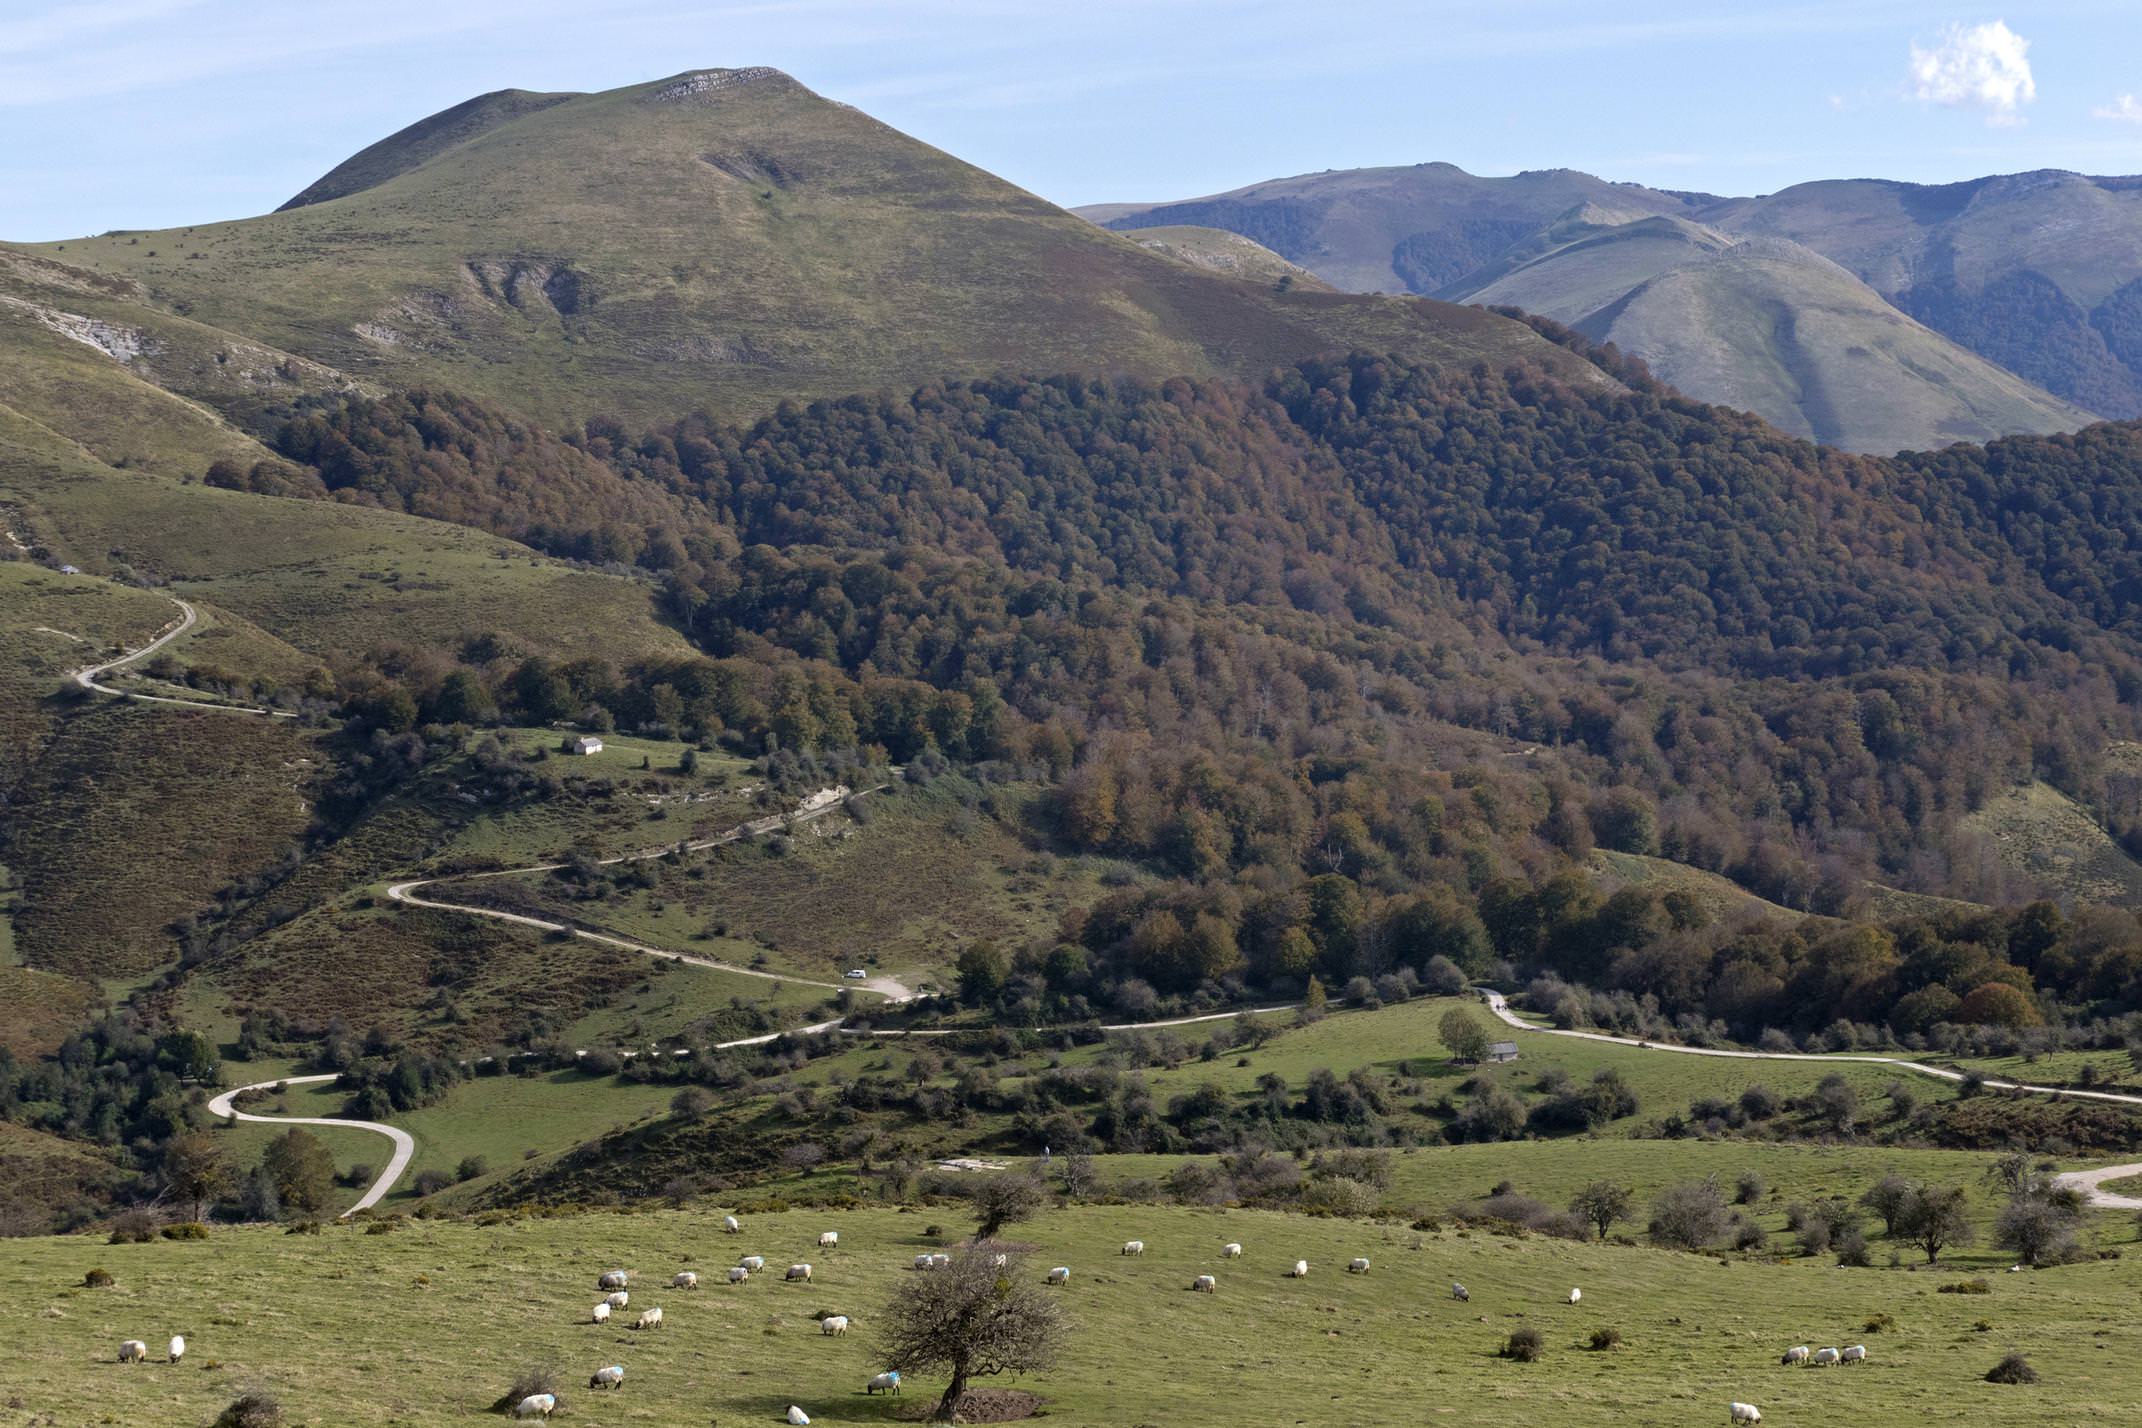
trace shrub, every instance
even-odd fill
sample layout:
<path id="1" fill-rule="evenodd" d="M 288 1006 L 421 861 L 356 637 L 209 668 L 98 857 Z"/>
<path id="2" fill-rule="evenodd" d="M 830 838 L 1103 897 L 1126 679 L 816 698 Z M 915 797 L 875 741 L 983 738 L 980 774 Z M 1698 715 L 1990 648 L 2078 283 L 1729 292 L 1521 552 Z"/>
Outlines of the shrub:
<path id="1" fill-rule="evenodd" d="M 286 1230 L 286 1234 L 293 1235 L 317 1235 L 322 1233 L 323 1228 L 320 1222 L 315 1220 L 305 1220 L 291 1224 Z"/>
<path id="2" fill-rule="evenodd" d="M 413 1182 L 414 1188 L 419 1195 L 431 1195 L 447 1188 L 453 1183 L 451 1177 L 444 1172 L 436 1169 L 430 1169 L 419 1174 Z"/>
<path id="3" fill-rule="evenodd" d="M 336 1177 L 337 1183 L 347 1188 L 354 1188 L 368 1184 L 374 1177 L 374 1167 L 367 1163 L 360 1162 L 352 1165 Z"/>
<path id="4" fill-rule="evenodd" d="M 1990 1332 L 1993 1326 L 1990 1321 L 1980 1319 L 1973 1322 L 1973 1328 L 1975 1332 L 1985 1333 Z"/>
<path id="5" fill-rule="evenodd" d="M 284 1417 L 279 1402 L 266 1393 L 250 1392 L 233 1401 L 214 1422 L 213 1428 L 282 1428 Z"/>
<path id="6" fill-rule="evenodd" d="M 1500 1356 L 1525 1363 L 1537 1361 L 1544 1352 L 1544 1337 L 1538 1329 L 1528 1326 L 1519 1328 L 1510 1334 Z"/>
<path id="7" fill-rule="evenodd" d="M 1736 1227 L 1734 1237 L 1734 1249 L 1746 1252 L 1762 1252 L 1767 1246 L 1767 1235 L 1762 1226 L 1752 1221 L 1742 1220 Z"/>
<path id="8" fill-rule="evenodd" d="M 109 1272 L 101 1268 L 93 1268 L 85 1274 L 82 1285 L 86 1288 L 104 1288 L 111 1287 L 114 1283 L 114 1278 Z"/>
<path id="9" fill-rule="evenodd" d="M 1870 1263 L 1869 1249 L 1863 1232 L 1856 1226 L 1848 1226 L 1834 1238 L 1833 1245 L 1839 1266 L 1861 1268 L 1868 1267 Z"/>
<path id="10" fill-rule="evenodd" d="M 1945 1294 L 1985 1295 L 1991 1293 L 1989 1282 L 1982 1277 L 1969 1280 L 1953 1282 L 1939 1286 L 1935 1292 Z"/>
<path id="11" fill-rule="evenodd" d="M 161 1231 L 163 1238 L 170 1240 L 206 1240 L 210 1235 L 207 1225 L 197 1222 L 183 1222 L 164 1226 Z"/>
<path id="12" fill-rule="evenodd" d="M 2030 1384 L 2038 1382 L 2038 1373 L 2022 1354 L 2011 1352 L 1984 1376 L 1987 1382 L 2001 1384 Z"/>
<path id="13" fill-rule="evenodd" d="M 1761 1176 L 1753 1172 L 1744 1172 L 1738 1178 L 1736 1184 L 1735 1203 L 1741 1205 L 1750 1205 L 1762 1200 L 1766 1187 Z"/>
<path id="14" fill-rule="evenodd" d="M 511 1386 L 491 1407 L 492 1411 L 510 1413 L 515 1406 L 528 1396 L 536 1394 L 557 1394 L 559 1390 L 559 1375 L 553 1366 L 545 1364 L 525 1366 L 514 1378 Z"/>
<path id="15" fill-rule="evenodd" d="M 1727 1218 L 1724 1197 L 1710 1181 L 1695 1181 L 1669 1187 L 1654 1200 L 1648 1232 L 1653 1242 L 1661 1246 L 1693 1251 L 1701 1249 L 1717 1241 L 1725 1231 Z"/>
<path id="16" fill-rule="evenodd" d="M 488 1171 L 487 1159 L 479 1155 L 472 1155 L 464 1158 L 458 1164 L 455 1174 L 456 1181 L 465 1182 L 480 1177 Z"/>
<path id="17" fill-rule="evenodd" d="M 391 1233 L 400 1227 L 398 1219 L 384 1219 L 374 1221 L 368 1224 L 365 1231 L 366 1235 L 373 1236 Z"/>
<path id="18" fill-rule="evenodd" d="M 112 1244 L 149 1243 L 155 1238 L 157 1223 L 154 1214 L 145 1209 L 135 1208 L 123 1212 L 113 1220 L 108 1242 Z"/>
<path id="19" fill-rule="evenodd" d="M 1864 1332 L 1871 1334 L 1880 1333 L 1894 1328 L 1895 1322 L 1892 1316 L 1886 1313 L 1878 1313 L 1866 1319 L 1863 1325 Z"/>
<path id="20" fill-rule="evenodd" d="M 1623 1337 L 1617 1328 L 1603 1327 L 1593 1330 L 1588 1344 L 1593 1351 L 1607 1351 L 1619 1347 L 1623 1342 Z"/>

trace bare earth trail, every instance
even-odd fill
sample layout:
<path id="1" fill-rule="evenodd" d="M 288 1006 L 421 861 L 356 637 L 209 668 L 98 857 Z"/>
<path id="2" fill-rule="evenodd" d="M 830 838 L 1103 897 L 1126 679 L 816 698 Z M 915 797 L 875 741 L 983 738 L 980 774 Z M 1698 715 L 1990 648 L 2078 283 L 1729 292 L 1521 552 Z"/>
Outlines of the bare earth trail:
<path id="1" fill-rule="evenodd" d="M 182 612 L 178 620 L 145 645 L 107 661 L 75 671 L 72 678 L 83 689 L 116 697 L 144 702 L 280 718 L 295 718 L 294 713 L 258 707 L 183 698 L 149 695 L 97 683 L 99 677 L 139 661 L 184 635 L 198 622 L 198 613 L 189 603 L 175 596 L 169 596 Z"/>
<path id="2" fill-rule="evenodd" d="M 1524 1031 L 1665 1052 L 1734 1059 L 1831 1063 L 1846 1062 L 1884 1065 L 1947 1081 L 1961 1082 L 1965 1073 L 1902 1058 L 1859 1054 L 1842 1055 L 1751 1051 L 1697 1047 L 1648 1041 L 1602 1033 L 1543 1027 L 1524 1021 L 1509 1009 L 1504 995 L 1484 988 L 1481 995 L 1489 1008 L 1505 1025 Z M 2142 1175 L 2142 1162 L 2083 1171 L 2064 1172 L 2055 1177 L 2055 1185 L 2080 1191 L 2088 1204 L 2099 1208 L 2142 1210 L 2142 1199 L 2103 1191 L 2097 1187 L 2105 1181 Z M 1982 1082 L 1987 1088 L 2142 1106 L 2142 1095 L 2080 1090 L 1987 1078 Z"/>

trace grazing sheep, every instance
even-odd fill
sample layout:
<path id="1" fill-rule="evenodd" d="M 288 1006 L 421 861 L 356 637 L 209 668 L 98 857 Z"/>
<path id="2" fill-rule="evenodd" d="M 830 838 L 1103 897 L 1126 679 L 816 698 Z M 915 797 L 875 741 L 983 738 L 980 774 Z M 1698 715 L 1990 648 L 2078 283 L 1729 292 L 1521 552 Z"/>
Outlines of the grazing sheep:
<path id="1" fill-rule="evenodd" d="M 1781 1364 L 1785 1366 L 1799 1366 L 1805 1364 L 1811 1356 L 1811 1349 L 1807 1346 L 1796 1346 L 1787 1350 L 1781 1357 Z"/>
<path id="2" fill-rule="evenodd" d="M 949 1269 L 952 1264 L 952 1256 L 945 1254 L 932 1254 L 930 1258 L 930 1269 Z"/>
<path id="3" fill-rule="evenodd" d="M 182 1335 L 174 1335 L 170 1340 L 168 1346 L 168 1363 L 175 1364 L 180 1362 L 186 1350 L 186 1341 Z"/>
<path id="4" fill-rule="evenodd" d="M 1061 1285 L 1067 1283 L 1071 1273 L 1068 1267 L 1059 1266 L 1051 1269 L 1047 1276 L 1047 1282 L 1052 1285 Z"/>
<path id="5" fill-rule="evenodd" d="M 732 1284 L 744 1282 L 750 1277 L 751 1270 L 742 1266 L 732 1267 L 728 1272 L 728 1282 Z"/>
<path id="6" fill-rule="evenodd" d="M 605 1291 L 625 1289 L 629 1286 L 629 1275 L 624 1269 L 616 1269 L 604 1273 L 599 1277 L 598 1288 Z"/>
<path id="7" fill-rule="evenodd" d="M 1840 1362 L 1841 1357 L 1839 1351 L 1831 1346 L 1816 1351 L 1809 1361 L 1809 1367 L 1818 1367 L 1834 1365 Z"/>
<path id="8" fill-rule="evenodd" d="M 1758 1408 L 1751 1404 L 1734 1402 L 1729 1405 L 1730 1420 L 1732 1424 L 1759 1424 L 1762 1420 L 1762 1416 Z"/>
<path id="9" fill-rule="evenodd" d="M 622 1365 L 612 1365 L 597 1370 L 589 1380 L 589 1389 L 621 1389 L 624 1372 Z"/>
<path id="10" fill-rule="evenodd" d="M 898 1397 L 901 1391 L 901 1377 L 898 1371 L 890 1370 L 873 1376 L 866 1385 L 866 1394 L 875 1394 L 879 1392 L 887 1392 Z"/>
<path id="11" fill-rule="evenodd" d="M 1566 1302 L 1571 1305 L 1575 1305 L 1581 1302 L 1582 1296 L 1581 1289 L 1577 1288 L 1572 1288 L 1569 1292 Z"/>
<path id="12" fill-rule="evenodd" d="M 1193 1291 L 1212 1293 L 1216 1293 L 1216 1278 L 1209 1274 L 1203 1274 L 1196 1277 L 1191 1287 Z"/>
<path id="13" fill-rule="evenodd" d="M 612 1306 L 605 1300 L 594 1305 L 591 1314 L 591 1323 L 600 1324 L 607 1322 L 610 1318 L 612 1313 Z"/>
<path id="14" fill-rule="evenodd" d="M 1356 1257 L 1349 1262 L 1348 1273 L 1365 1274 L 1370 1270 L 1370 1260 L 1364 1257 Z"/>
<path id="15" fill-rule="evenodd" d="M 682 1271 L 674 1275 L 672 1283 L 673 1288 L 688 1290 L 696 1289 L 699 1284 L 699 1278 L 696 1272 L 688 1271 Z"/>
<path id="16" fill-rule="evenodd" d="M 514 1407 L 513 1416 L 518 1419 L 537 1418 L 548 1419 L 556 1409 L 557 1401 L 555 1395 L 547 1393 L 539 1393 L 526 1396 Z"/>
<path id="17" fill-rule="evenodd" d="M 740 1259 L 739 1263 L 741 1267 L 753 1272 L 757 1272 L 763 1270 L 765 1266 L 765 1260 L 763 1256 L 755 1255 L 749 1255 Z"/>
<path id="18" fill-rule="evenodd" d="M 725 1215 L 723 1221 L 723 1232 L 732 1234 L 740 1232 L 741 1228 L 740 1220 L 734 1215 Z"/>
<path id="19" fill-rule="evenodd" d="M 1008 1254 L 1000 1253 L 993 1254 L 992 1263 L 993 1268 L 1002 1269 L 1008 1267 L 1009 1259 Z"/>
<path id="20" fill-rule="evenodd" d="M 1127 1256 L 1142 1255 L 1146 1249 L 1143 1240 L 1132 1240 L 1127 1242 L 1122 1246 L 1121 1254 Z"/>
<path id="21" fill-rule="evenodd" d="M 646 1330 L 660 1327 L 663 1322 L 663 1312 L 661 1308 L 655 1307 L 643 1311 L 637 1318 L 632 1327 L 636 1330 Z"/>
<path id="22" fill-rule="evenodd" d="M 812 1277 L 812 1266 L 807 1263 L 792 1264 L 787 1270 L 784 1277 L 785 1281 L 810 1281 Z"/>
<path id="23" fill-rule="evenodd" d="M 849 1325 L 849 1318 L 844 1315 L 832 1315 L 821 1320 L 821 1330 L 823 1335 L 828 1336 L 846 1335 Z"/>
<path id="24" fill-rule="evenodd" d="M 810 1417 L 798 1406 L 790 1404 L 786 1414 L 786 1421 L 795 1428 L 803 1428 L 811 1422 Z"/>
<path id="25" fill-rule="evenodd" d="M 839 1232 L 831 1231 L 821 1232 L 818 1238 L 818 1248 L 827 1249 L 837 1247 L 839 1240 Z"/>
<path id="26" fill-rule="evenodd" d="M 1451 1295 L 1454 1300 L 1460 1302 L 1469 1302 L 1469 1291 L 1463 1283 L 1454 1282 L 1451 1287 Z"/>
<path id="27" fill-rule="evenodd" d="M 1288 1273 L 1288 1277 L 1299 1278 L 1306 1277 L 1309 1272 L 1309 1266 L 1307 1260 L 1297 1260 Z"/>
<path id="28" fill-rule="evenodd" d="M 124 1363 L 145 1362 L 148 1354 L 147 1343 L 139 1340 L 126 1340 L 119 1346 L 118 1361 Z"/>
<path id="29" fill-rule="evenodd" d="M 1867 1349 L 1863 1344 L 1850 1346 L 1843 1349 L 1839 1356 L 1841 1363 L 1863 1362 L 1867 1356 Z"/>
<path id="30" fill-rule="evenodd" d="M 609 1295 L 605 1301 L 612 1309 L 620 1309 L 628 1307 L 630 1298 L 629 1292 L 620 1290 Z"/>
<path id="31" fill-rule="evenodd" d="M 1235 1244 L 1220 1245 L 1220 1259 L 1242 1259 L 1242 1246 Z"/>
<path id="32" fill-rule="evenodd" d="M 926 1253 L 915 1256 L 913 1263 L 914 1271 L 930 1271 L 936 1267 L 934 1256 Z"/>

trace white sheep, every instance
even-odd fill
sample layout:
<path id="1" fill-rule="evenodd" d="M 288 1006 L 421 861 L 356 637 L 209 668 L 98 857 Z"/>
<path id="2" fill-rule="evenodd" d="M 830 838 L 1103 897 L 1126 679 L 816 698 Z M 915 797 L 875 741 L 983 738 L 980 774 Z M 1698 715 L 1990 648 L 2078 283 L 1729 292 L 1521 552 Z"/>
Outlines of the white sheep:
<path id="1" fill-rule="evenodd" d="M 125 1340 L 119 1346 L 118 1361 L 124 1363 L 145 1362 L 149 1353 L 146 1342 L 138 1340 Z"/>
<path id="2" fill-rule="evenodd" d="M 1062 1285 L 1067 1283 L 1071 1273 L 1069 1267 L 1060 1266 L 1050 1269 L 1047 1275 L 1047 1282 L 1052 1285 Z"/>
<path id="3" fill-rule="evenodd" d="M 1451 1289 L 1452 1298 L 1459 1302 L 1469 1302 L 1470 1295 L 1466 1286 L 1458 1282 L 1453 1282 Z"/>
<path id="4" fill-rule="evenodd" d="M 1758 1408 L 1751 1404 L 1734 1402 L 1729 1405 L 1730 1420 L 1732 1424 L 1759 1424 L 1762 1420 L 1762 1416 Z"/>
<path id="5" fill-rule="evenodd" d="M 696 1272 L 688 1271 L 680 1271 L 673 1278 L 672 1284 L 673 1288 L 688 1290 L 696 1289 L 699 1285 L 699 1278 Z"/>
<path id="6" fill-rule="evenodd" d="M 915 1256 L 912 1267 L 917 1271 L 929 1271 L 936 1268 L 934 1258 L 931 1254 L 926 1253 Z"/>
<path id="7" fill-rule="evenodd" d="M 1785 1366 L 1797 1366 L 1804 1365 L 1811 1356 L 1811 1349 L 1807 1346 L 1795 1346 L 1787 1350 L 1781 1357 L 1780 1363 Z"/>
<path id="8" fill-rule="evenodd" d="M 831 1315 L 821 1320 L 821 1330 L 823 1335 L 828 1336 L 846 1335 L 849 1325 L 849 1318 L 844 1315 Z"/>
<path id="9" fill-rule="evenodd" d="M 513 1416 L 518 1419 L 537 1418 L 548 1419 L 555 1410 L 557 1403 L 556 1396 L 548 1393 L 539 1393 L 526 1396 L 514 1407 Z"/>
<path id="10" fill-rule="evenodd" d="M 1309 1272 L 1309 1263 L 1305 1260 L 1297 1260 L 1289 1272 L 1287 1277 L 1299 1278 L 1306 1277 Z"/>
<path id="11" fill-rule="evenodd" d="M 748 1271 L 757 1272 L 763 1270 L 765 1266 L 765 1260 L 763 1256 L 755 1255 L 748 1255 L 740 1259 L 739 1264 Z"/>
<path id="12" fill-rule="evenodd" d="M 1370 1270 L 1370 1262 L 1368 1258 L 1362 1257 L 1356 1257 L 1349 1262 L 1348 1273 L 1365 1274 Z"/>
<path id="13" fill-rule="evenodd" d="M 784 1277 L 785 1281 L 810 1281 L 812 1277 L 812 1266 L 807 1263 L 798 1263 L 790 1266 L 787 1270 Z"/>
<path id="14" fill-rule="evenodd" d="M 993 1255 L 992 1260 L 992 1267 L 999 1269 L 1008 1268 L 1009 1260 L 1008 1254 L 1000 1252 Z"/>
<path id="15" fill-rule="evenodd" d="M 1569 1292 L 1566 1302 L 1571 1305 L 1575 1305 L 1581 1302 L 1582 1298 L 1582 1293 L 1580 1288 L 1572 1288 Z"/>
<path id="16" fill-rule="evenodd" d="M 610 1319 L 612 1312 L 612 1307 L 607 1300 L 594 1304 L 591 1314 L 591 1322 L 595 1324 L 603 1324 Z"/>
<path id="17" fill-rule="evenodd" d="M 786 1421 L 794 1428 L 803 1428 L 811 1422 L 809 1416 L 798 1406 L 791 1404 L 787 1410 Z"/>
<path id="18" fill-rule="evenodd" d="M 598 1288 L 605 1291 L 625 1289 L 629 1286 L 629 1275 L 624 1269 L 615 1269 L 604 1273 L 599 1277 Z"/>
<path id="19" fill-rule="evenodd" d="M 1847 1347 L 1842 1350 L 1839 1356 L 1841 1363 L 1863 1362 L 1867 1356 L 1867 1348 L 1862 1344 Z"/>
<path id="20" fill-rule="evenodd" d="M 1211 1293 L 1216 1293 L 1216 1278 L 1209 1274 L 1201 1274 L 1195 1278 L 1191 1287 L 1193 1291 Z"/>
<path id="21" fill-rule="evenodd" d="M 645 1330 L 659 1328 L 663 1322 L 663 1311 L 659 1306 L 643 1311 L 637 1318 L 632 1327 L 636 1330 Z"/>
<path id="22" fill-rule="evenodd" d="M 168 1346 L 168 1363 L 175 1364 L 180 1362 L 186 1350 L 186 1339 L 181 1335 L 173 1335 L 170 1340 Z"/>
<path id="23" fill-rule="evenodd" d="M 1841 1357 L 1839 1351 L 1833 1347 L 1828 1347 L 1817 1350 L 1809 1361 L 1809 1367 L 1818 1367 L 1834 1365 L 1839 1363 Z"/>
<path id="24" fill-rule="evenodd" d="M 837 1247 L 839 1242 L 839 1233 L 834 1231 L 825 1231 L 818 1236 L 818 1247 L 822 1249 L 828 1249 Z"/>
<path id="25" fill-rule="evenodd" d="M 725 1215 L 723 1221 L 723 1229 L 725 1233 L 735 1234 L 740 1233 L 741 1223 L 736 1215 Z"/>
<path id="26" fill-rule="evenodd" d="M 751 1272 L 748 1268 L 741 1266 L 731 1268 L 728 1272 L 728 1282 L 734 1284 L 746 1281 L 750 1276 Z"/>
<path id="27" fill-rule="evenodd" d="M 1232 1259 L 1241 1257 L 1243 1252 L 1242 1245 L 1235 1242 L 1231 1242 L 1223 1246 L 1221 1253 L 1223 1258 Z"/>
<path id="28" fill-rule="evenodd" d="M 1127 1242 L 1122 1246 L 1121 1254 L 1127 1256 L 1142 1255 L 1146 1249 L 1143 1240 L 1132 1240 Z"/>
<path id="29" fill-rule="evenodd" d="M 621 1388 L 625 1369 L 620 1365 L 612 1365 L 597 1370 L 589 1380 L 589 1389 L 609 1389 L 613 1390 Z"/>
<path id="30" fill-rule="evenodd" d="M 609 1295 L 605 1301 L 612 1309 L 622 1309 L 629 1306 L 630 1298 L 629 1292 L 621 1290 Z"/>
<path id="31" fill-rule="evenodd" d="M 897 1396 L 901 1393 L 901 1376 L 897 1370 L 889 1370 L 878 1374 L 871 1378 L 866 1385 L 866 1394 L 873 1394 L 884 1392 Z"/>
<path id="32" fill-rule="evenodd" d="M 953 1259 L 948 1253 L 935 1253 L 931 1255 L 933 1269 L 941 1269 L 949 1267 Z"/>

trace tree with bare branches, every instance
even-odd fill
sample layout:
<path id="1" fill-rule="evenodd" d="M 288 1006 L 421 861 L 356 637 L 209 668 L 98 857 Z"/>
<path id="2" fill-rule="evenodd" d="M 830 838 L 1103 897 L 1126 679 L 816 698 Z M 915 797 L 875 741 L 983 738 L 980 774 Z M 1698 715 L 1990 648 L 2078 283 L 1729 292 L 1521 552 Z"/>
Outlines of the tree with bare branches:
<path id="1" fill-rule="evenodd" d="M 972 1377 L 1042 1371 L 1053 1364 L 1069 1325 L 1058 1300 L 1029 1270 L 1024 1256 L 983 1245 L 966 1248 L 945 1269 L 904 1279 L 884 1313 L 879 1358 L 906 1373 L 945 1370 L 951 1379 L 932 1416 L 935 1421 L 952 1422 Z"/>

